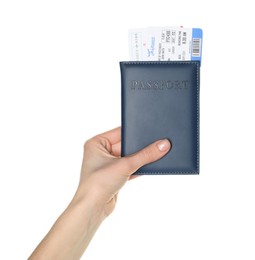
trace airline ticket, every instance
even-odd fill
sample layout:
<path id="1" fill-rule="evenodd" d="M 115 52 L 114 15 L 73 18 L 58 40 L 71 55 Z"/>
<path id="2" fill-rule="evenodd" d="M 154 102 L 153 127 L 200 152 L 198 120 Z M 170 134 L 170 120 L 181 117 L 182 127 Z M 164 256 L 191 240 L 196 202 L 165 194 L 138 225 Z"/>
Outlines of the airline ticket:
<path id="1" fill-rule="evenodd" d="M 186 28 L 175 26 L 171 27 L 151 27 L 139 29 L 133 29 L 129 31 L 129 52 L 131 61 L 180 61 L 201 60 L 202 54 L 202 40 L 203 36 L 202 29 L 198 28 Z"/>

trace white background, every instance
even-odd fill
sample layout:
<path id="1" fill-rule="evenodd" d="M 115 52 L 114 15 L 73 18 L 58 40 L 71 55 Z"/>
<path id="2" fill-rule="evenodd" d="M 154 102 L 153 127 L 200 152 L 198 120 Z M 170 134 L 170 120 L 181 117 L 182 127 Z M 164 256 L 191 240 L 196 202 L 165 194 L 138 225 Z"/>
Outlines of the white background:
<path id="1" fill-rule="evenodd" d="M 155 1 L 65 1 L 47 0 L 41 1 L 29 0 L 17 1 L 0 1 L 0 201 L 0 259 L 26 259 L 44 236 L 72 198 L 78 184 L 84 141 L 92 136 L 120 125 L 120 82 L 119 61 L 128 59 L 128 29 L 141 27 L 182 25 L 186 27 L 201 27 L 204 33 L 203 58 L 201 70 L 201 174 L 197 176 L 145 176 L 129 182 L 120 193 L 116 210 L 100 227 L 83 258 L 93 260 L 103 259 L 120 260 L 134 259 L 159 260 L 250 259 L 255 259 L 255 216 L 254 205 L 255 191 L 254 184 L 255 166 L 254 113 L 255 109 L 254 92 L 254 15 L 251 1 Z"/>

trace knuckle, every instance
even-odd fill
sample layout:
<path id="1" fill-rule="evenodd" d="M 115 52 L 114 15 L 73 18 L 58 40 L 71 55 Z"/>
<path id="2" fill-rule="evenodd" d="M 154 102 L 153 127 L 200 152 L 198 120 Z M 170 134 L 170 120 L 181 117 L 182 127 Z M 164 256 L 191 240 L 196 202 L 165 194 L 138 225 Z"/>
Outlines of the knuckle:
<path id="1" fill-rule="evenodd" d="M 146 148 L 147 149 L 143 149 L 141 152 L 141 155 L 144 161 L 148 162 L 153 160 L 154 158 L 153 154 L 154 156 L 154 154 L 152 149 Z"/>
<path id="2" fill-rule="evenodd" d="M 137 162 L 131 157 L 124 157 L 120 160 L 122 160 L 122 166 L 123 170 L 128 172 L 133 171 L 135 171 L 137 168 Z"/>
<path id="3" fill-rule="evenodd" d="M 84 149 L 85 150 L 90 149 L 94 142 L 93 138 L 92 138 L 90 139 L 89 139 L 85 142 L 83 147 Z"/>

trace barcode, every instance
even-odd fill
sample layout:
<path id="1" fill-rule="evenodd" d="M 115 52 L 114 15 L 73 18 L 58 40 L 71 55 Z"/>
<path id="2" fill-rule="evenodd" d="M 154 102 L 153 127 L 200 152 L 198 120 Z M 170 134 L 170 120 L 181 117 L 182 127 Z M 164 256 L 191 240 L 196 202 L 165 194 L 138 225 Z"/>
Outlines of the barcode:
<path id="1" fill-rule="evenodd" d="M 200 51 L 201 47 L 201 39 L 199 38 L 193 38 L 192 41 L 192 56 L 200 57 L 201 55 Z"/>

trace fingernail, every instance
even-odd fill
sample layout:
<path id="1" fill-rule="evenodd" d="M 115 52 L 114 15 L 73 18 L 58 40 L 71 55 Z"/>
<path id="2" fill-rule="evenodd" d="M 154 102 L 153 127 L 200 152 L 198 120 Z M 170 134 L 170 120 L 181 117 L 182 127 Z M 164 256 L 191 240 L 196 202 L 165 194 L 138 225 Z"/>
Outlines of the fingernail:
<path id="1" fill-rule="evenodd" d="M 166 151 L 170 149 L 170 144 L 169 140 L 165 139 L 163 140 L 161 140 L 157 145 L 159 150 L 163 152 L 164 151 Z"/>

